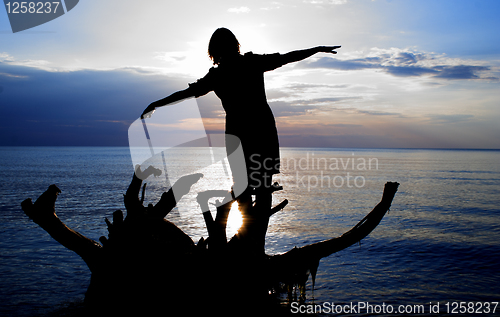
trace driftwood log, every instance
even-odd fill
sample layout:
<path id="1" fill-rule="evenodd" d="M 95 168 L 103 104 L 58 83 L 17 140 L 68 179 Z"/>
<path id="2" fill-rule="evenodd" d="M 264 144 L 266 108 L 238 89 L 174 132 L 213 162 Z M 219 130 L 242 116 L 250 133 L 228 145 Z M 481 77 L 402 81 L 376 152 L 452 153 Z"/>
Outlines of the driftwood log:
<path id="1" fill-rule="evenodd" d="M 193 304 L 197 313 L 237 314 L 261 312 L 272 313 L 272 309 L 278 309 L 276 293 L 289 292 L 289 299 L 293 300 L 293 289 L 300 289 L 299 301 L 305 297 L 305 284 L 310 274 L 314 280 L 320 259 L 346 248 L 366 237 L 379 223 L 390 207 L 399 183 L 386 182 L 382 199 L 371 212 L 350 230 L 341 236 L 317 243 L 293 249 L 283 254 L 269 256 L 263 251 L 269 218 L 287 205 L 286 199 L 276 207 L 251 201 L 239 202 L 243 223 L 237 234 L 228 240 L 226 236 L 226 225 L 231 206 L 234 201 L 230 192 L 220 191 L 207 191 L 199 194 L 197 199 L 202 210 L 208 211 L 208 200 L 214 197 L 222 197 L 223 201 L 218 203 L 215 220 L 209 211 L 203 214 L 209 235 L 207 239 L 202 238 L 196 243 L 177 226 L 164 218 L 176 205 L 174 193 L 179 197 L 188 193 L 191 186 L 201 178 L 201 174 L 188 175 L 179 179 L 168 192 L 164 193 L 156 205 L 143 206 L 145 186 L 139 199 L 143 179 L 151 175 L 158 176 L 161 172 L 151 166 L 142 172 L 138 166 L 124 198 L 127 214 L 125 219 L 121 210 L 114 211 L 112 222 L 107 219 L 108 237 L 101 237 L 99 243 L 84 236 L 66 226 L 55 214 L 55 202 L 61 191 L 53 184 L 33 203 L 30 198 L 22 202 L 22 208 L 27 215 L 62 245 L 78 254 L 88 266 L 91 272 L 91 280 L 85 298 L 86 311 L 92 315 L 115 316 L 166 316 L 170 311 L 184 312 L 193 311 Z M 281 187 L 271 187 L 269 194 Z"/>

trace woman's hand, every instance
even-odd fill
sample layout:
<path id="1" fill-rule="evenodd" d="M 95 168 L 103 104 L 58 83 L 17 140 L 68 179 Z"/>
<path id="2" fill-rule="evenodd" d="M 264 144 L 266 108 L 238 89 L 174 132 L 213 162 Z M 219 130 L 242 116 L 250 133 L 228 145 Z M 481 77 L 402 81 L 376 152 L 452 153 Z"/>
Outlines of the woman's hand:
<path id="1" fill-rule="evenodd" d="M 158 105 L 157 102 L 153 102 L 144 110 L 141 116 L 141 119 L 148 118 L 150 118 Z"/>
<path id="2" fill-rule="evenodd" d="M 336 54 L 338 53 L 334 50 L 341 48 L 341 46 L 319 46 L 318 49 L 319 52 L 329 53 Z"/>

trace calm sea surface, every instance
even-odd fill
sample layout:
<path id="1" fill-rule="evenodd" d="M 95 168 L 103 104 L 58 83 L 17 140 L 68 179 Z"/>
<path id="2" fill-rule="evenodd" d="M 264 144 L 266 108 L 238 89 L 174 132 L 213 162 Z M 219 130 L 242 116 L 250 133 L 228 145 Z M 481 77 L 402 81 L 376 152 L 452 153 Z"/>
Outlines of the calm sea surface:
<path id="1" fill-rule="evenodd" d="M 401 184 L 390 211 L 375 230 L 362 242 L 321 260 L 313 294 L 310 279 L 307 285 L 308 302 L 329 307 L 361 302 L 375 305 L 424 305 L 427 314 L 430 305 L 439 303 L 442 313 L 448 302 L 499 302 L 500 295 L 500 151 L 421 150 L 306 149 L 282 148 L 281 173 L 276 179 L 285 189 L 274 194 L 274 205 L 286 198 L 290 203 L 285 209 L 272 217 L 267 236 L 267 254 L 273 254 L 340 235 L 352 227 L 379 202 L 386 181 L 396 181 Z M 67 225 L 94 240 L 107 233 L 104 217 L 111 217 L 113 211 L 123 208 L 123 196 L 131 179 L 133 168 L 128 148 L 112 147 L 0 147 L 0 316 L 40 316 L 82 301 L 90 279 L 90 271 L 78 256 L 60 245 L 24 215 L 19 204 L 28 197 L 35 199 L 51 184 L 56 184 L 63 191 L 56 203 L 56 213 Z M 190 193 L 179 208 L 167 216 L 196 241 L 207 234 L 201 213 Z M 148 180 L 147 201 L 155 202 L 165 189 L 164 180 Z M 237 218 L 231 220 L 229 230 L 236 231 Z M 193 302 L 198 292 L 193 289 Z M 220 186 L 231 186 L 221 181 Z"/>

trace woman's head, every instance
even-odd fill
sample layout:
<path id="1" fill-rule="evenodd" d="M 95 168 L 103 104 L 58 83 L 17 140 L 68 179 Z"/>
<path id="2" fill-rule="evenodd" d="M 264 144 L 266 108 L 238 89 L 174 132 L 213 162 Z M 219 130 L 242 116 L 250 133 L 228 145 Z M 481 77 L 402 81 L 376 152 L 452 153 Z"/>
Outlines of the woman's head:
<path id="1" fill-rule="evenodd" d="M 225 28 L 218 28 L 213 34 L 210 40 L 208 48 L 208 55 L 212 60 L 214 65 L 218 65 L 224 57 L 236 55 L 240 53 L 240 45 L 237 39 L 233 33 L 229 29 Z"/>

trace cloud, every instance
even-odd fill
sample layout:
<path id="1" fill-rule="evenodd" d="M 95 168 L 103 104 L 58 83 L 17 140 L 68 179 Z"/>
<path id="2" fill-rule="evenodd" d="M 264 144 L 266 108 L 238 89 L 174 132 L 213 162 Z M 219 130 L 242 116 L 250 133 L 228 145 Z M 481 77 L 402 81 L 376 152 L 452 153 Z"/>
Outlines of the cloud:
<path id="1" fill-rule="evenodd" d="M 326 84 L 293 82 L 288 84 L 270 89 L 266 89 L 266 93 L 269 103 L 280 102 L 285 103 L 290 107 L 307 106 L 307 110 L 319 109 L 323 107 L 331 107 L 332 105 L 348 101 L 359 100 L 367 96 L 355 91 L 359 85 L 347 84 Z"/>
<path id="2" fill-rule="evenodd" d="M 268 102 L 272 110 L 275 117 L 284 117 L 302 115 L 306 114 L 316 108 L 317 107 L 311 106 L 292 106 L 290 103 L 282 101 L 276 101 L 272 102 Z"/>
<path id="3" fill-rule="evenodd" d="M 287 101 L 280 100 L 268 102 L 271 108 L 275 117 L 285 117 L 303 115 L 307 114 L 311 114 L 315 112 L 320 112 L 327 111 L 336 110 L 337 108 L 332 107 L 333 104 L 347 100 L 351 100 L 360 99 L 360 97 L 330 97 L 326 98 L 303 99 Z"/>
<path id="4" fill-rule="evenodd" d="M 375 68 L 378 66 L 373 62 L 378 62 L 379 59 L 374 60 L 373 58 L 346 60 L 341 60 L 328 57 L 322 57 L 315 61 L 301 63 L 301 66 L 308 68 L 328 68 L 340 70 L 360 70 L 370 68 Z"/>
<path id="5" fill-rule="evenodd" d="M 322 84 L 300 83 L 292 83 L 276 88 L 266 89 L 266 95 L 269 101 L 274 101 L 293 98 L 299 96 L 303 98 L 304 94 L 316 94 L 319 92 L 331 93 L 330 89 L 345 89 L 350 87 L 353 85 L 345 84 Z"/>
<path id="6" fill-rule="evenodd" d="M 357 100 L 362 98 L 358 96 L 348 96 L 330 97 L 303 99 L 296 99 L 295 97 L 302 94 L 305 90 L 320 88 L 339 88 L 349 86 L 347 85 L 300 84 L 292 84 L 280 89 L 274 89 L 266 91 L 269 106 L 272 110 L 275 117 L 285 117 L 307 115 L 319 111 L 328 111 L 334 109 L 332 106 L 337 103 L 350 100 Z M 220 99 L 213 93 L 210 93 L 197 99 L 201 115 L 204 119 L 211 118 L 224 118 L 225 114 L 224 109 L 222 108 Z"/>
<path id="7" fill-rule="evenodd" d="M 239 7 L 229 8 L 227 11 L 231 13 L 246 13 L 250 12 L 250 9 L 248 7 L 242 6 L 243 7 Z"/>
<path id="8" fill-rule="evenodd" d="M 179 62 L 184 60 L 188 57 L 186 52 L 157 52 L 155 56 L 156 59 L 167 62 Z"/>
<path id="9" fill-rule="evenodd" d="M 327 97 L 323 98 L 307 99 L 297 100 L 293 101 L 292 105 L 316 105 L 327 104 L 331 104 L 342 101 L 347 100 L 361 99 L 361 97 L 351 96 L 347 97 Z"/>
<path id="10" fill-rule="evenodd" d="M 281 8 L 286 5 L 285 4 L 280 2 L 272 1 L 274 2 L 269 3 L 268 6 L 264 7 L 261 7 L 260 9 L 265 11 L 272 10 L 276 10 Z"/>
<path id="11" fill-rule="evenodd" d="M 449 115 L 445 114 L 431 114 L 427 115 L 427 117 L 430 121 L 432 123 L 442 124 L 446 124 L 462 122 L 468 121 L 473 118 L 474 118 L 474 115 L 468 114 L 453 114 Z"/>
<path id="12" fill-rule="evenodd" d="M 27 78 L 27 76 L 21 75 L 12 74 L 8 73 L 0 73 L 0 77 L 4 77 L 19 78 Z"/>
<path id="13" fill-rule="evenodd" d="M 0 53 L 0 62 L 2 62 L 13 61 L 13 57 L 8 54 L 4 52 Z"/>
<path id="14" fill-rule="evenodd" d="M 148 71 L 142 73 L 139 68 L 118 69 L 105 71 L 93 70 L 84 70 L 60 72 L 48 71 L 39 68 L 16 65 L 0 62 L 0 81 L 3 90 L 0 94 L 0 145 L 117 145 L 124 146 L 128 145 L 128 126 L 137 119 L 148 104 L 186 85 L 168 76 L 156 75 Z"/>
<path id="15" fill-rule="evenodd" d="M 224 119 L 225 113 L 220 100 L 214 93 L 210 93 L 196 99 L 200 111 L 200 115 L 205 119 Z"/>
<path id="16" fill-rule="evenodd" d="M 380 70 L 394 76 L 401 77 L 415 77 L 428 76 L 433 78 L 454 80 L 475 79 L 498 80 L 498 78 L 493 76 L 485 76 L 488 72 L 492 70 L 490 66 L 480 65 L 473 65 L 479 62 L 448 58 L 444 55 L 439 55 L 432 53 L 426 53 L 418 52 L 407 49 L 404 50 L 395 48 L 387 49 L 383 49 L 373 48 L 364 58 L 340 59 L 328 57 L 323 57 L 310 62 L 302 62 L 300 66 L 306 68 L 324 68 L 348 71 L 370 69 Z"/>
<path id="17" fill-rule="evenodd" d="M 395 112 L 388 112 L 372 110 L 364 110 L 356 109 L 354 112 L 361 114 L 364 114 L 374 116 L 396 116 L 401 118 L 406 117 L 403 114 Z"/>
<path id="18" fill-rule="evenodd" d="M 300 83 L 296 83 L 294 84 L 288 85 L 286 88 L 303 91 L 303 90 L 310 89 L 315 88 L 313 89 L 320 88 L 331 88 L 338 89 L 347 88 L 351 85 L 345 84 L 332 84 L 334 85 L 328 84 L 318 84 Z"/>
<path id="19" fill-rule="evenodd" d="M 383 66 L 382 69 L 386 71 L 388 73 L 395 76 L 400 77 L 414 77 L 433 74 L 437 74 L 439 72 L 436 70 L 432 69 L 423 67 L 407 66 Z"/>
<path id="20" fill-rule="evenodd" d="M 490 67 L 479 66 L 460 65 L 456 66 L 442 67 L 439 66 L 435 68 L 440 69 L 439 73 L 435 76 L 436 78 L 455 79 L 479 79 L 478 73 L 490 70 Z"/>
<path id="21" fill-rule="evenodd" d="M 5 64 L 22 66 L 33 67 L 46 70 L 55 70 L 55 68 L 51 67 L 51 63 L 47 61 L 43 60 L 17 60 L 13 57 L 6 53 L 0 53 L 0 63 L 4 63 Z"/>
<path id="22" fill-rule="evenodd" d="M 0 62 L 0 145 L 128 145 L 128 127 L 149 103 L 185 87 L 185 77 L 172 77 L 156 74 L 152 70 L 135 67 L 107 70 L 52 71 Z M 453 141 L 460 146 L 481 146 L 475 141 L 456 141 L 456 131 L 462 131 L 465 136 L 478 121 L 479 115 L 461 114 L 431 114 L 424 117 L 413 117 L 403 115 L 387 101 L 379 102 L 370 99 L 370 94 L 348 95 L 344 88 L 355 88 L 358 84 L 323 84 L 298 82 L 285 85 L 282 94 L 269 103 L 275 115 L 283 146 L 313 146 L 398 147 L 426 146 L 438 134 L 446 135 L 438 145 L 445 146 L 445 142 Z M 224 131 L 224 113 L 219 99 L 211 93 L 197 100 L 206 129 L 213 132 Z M 378 63 L 386 63 L 387 67 L 405 67 L 428 61 L 418 55 L 392 55 L 392 60 L 378 56 L 368 56 L 372 64 L 378 58 Z M 458 73 L 477 72 L 477 68 L 467 69 L 455 69 Z M 497 132 L 497 128 L 492 128 L 492 134 Z M 448 63 L 447 67 L 459 66 Z M 418 133 L 426 134 L 419 139 Z M 442 76 L 448 74 L 441 69 Z M 482 132 L 483 128 L 473 130 Z M 363 101 L 369 101 L 369 107 Z M 386 105 L 380 108 L 377 104 Z"/>
<path id="23" fill-rule="evenodd" d="M 347 3 L 347 0 L 304 0 L 305 4 L 306 3 L 317 5 L 324 5 L 322 4 L 331 5 L 341 5 Z"/>

